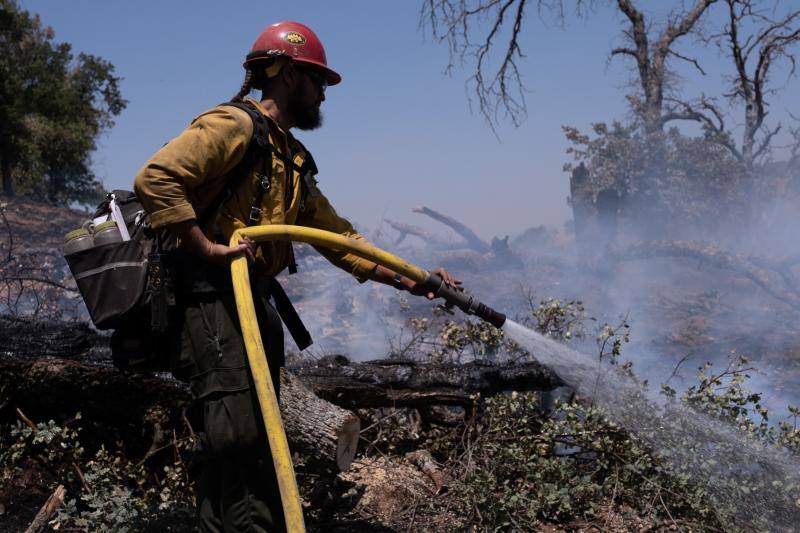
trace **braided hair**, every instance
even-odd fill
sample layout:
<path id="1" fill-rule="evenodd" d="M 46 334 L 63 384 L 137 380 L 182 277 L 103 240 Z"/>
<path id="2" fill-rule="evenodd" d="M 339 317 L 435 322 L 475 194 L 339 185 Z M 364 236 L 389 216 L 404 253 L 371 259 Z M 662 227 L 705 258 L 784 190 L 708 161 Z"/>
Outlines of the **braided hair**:
<path id="1" fill-rule="evenodd" d="M 253 88 L 253 71 L 251 68 L 247 68 L 244 80 L 241 87 L 236 95 L 232 99 L 233 102 L 242 102 L 243 98 L 249 94 Z"/>

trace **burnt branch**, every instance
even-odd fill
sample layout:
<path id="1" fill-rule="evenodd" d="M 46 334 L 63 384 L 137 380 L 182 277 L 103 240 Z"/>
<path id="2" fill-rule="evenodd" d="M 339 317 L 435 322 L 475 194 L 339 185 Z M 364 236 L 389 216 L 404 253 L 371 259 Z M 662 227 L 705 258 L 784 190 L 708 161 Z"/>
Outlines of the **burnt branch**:
<path id="1" fill-rule="evenodd" d="M 525 55 L 520 45 L 526 11 L 530 6 L 534 6 L 540 16 L 547 14 L 562 23 L 565 19 L 565 8 L 563 0 L 424 0 L 420 13 L 420 27 L 429 29 L 434 40 L 448 45 L 450 57 L 446 72 L 451 73 L 456 66 L 468 62 L 474 64 L 474 70 L 467 80 L 466 85 L 471 96 L 470 103 L 477 102 L 478 109 L 492 128 L 502 116 L 518 127 L 526 117 L 526 90 L 518 63 Z M 592 0 L 577 0 L 574 5 L 579 17 L 585 9 L 593 4 Z M 495 68 L 493 59 L 498 60 Z"/>
<path id="2" fill-rule="evenodd" d="M 782 125 L 778 124 L 776 127 L 771 129 L 767 127 L 763 127 L 761 130 L 763 133 L 763 137 L 758 147 L 754 150 L 753 159 L 757 161 L 761 159 L 771 149 L 773 138 L 782 130 Z"/>
<path id="3" fill-rule="evenodd" d="M 706 71 L 702 68 L 697 59 L 679 53 L 673 50 L 669 50 L 669 55 L 677 58 L 687 62 L 691 64 L 704 76 L 706 75 Z"/>
<path id="4" fill-rule="evenodd" d="M 612 50 L 611 55 L 629 55 L 635 58 L 638 58 L 637 51 L 629 48 L 616 48 Z"/>

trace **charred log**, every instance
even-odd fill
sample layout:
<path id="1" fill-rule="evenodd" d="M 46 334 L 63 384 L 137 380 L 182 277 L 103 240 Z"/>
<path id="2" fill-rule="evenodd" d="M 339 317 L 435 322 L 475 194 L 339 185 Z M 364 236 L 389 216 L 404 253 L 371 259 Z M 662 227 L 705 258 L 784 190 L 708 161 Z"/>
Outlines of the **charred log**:
<path id="1" fill-rule="evenodd" d="M 85 322 L 71 322 L 32 320 L 3 316 L 0 320 L 0 354 L 24 359 L 40 359 L 46 357 L 56 357 L 64 359 L 76 359 L 80 360 L 108 358 L 109 338 L 93 329 Z"/>
<path id="2" fill-rule="evenodd" d="M 63 359 L 28 360 L 3 357 L 0 361 L 0 387 L 4 405 L 12 405 L 20 408 L 33 419 L 66 418 L 79 411 L 86 417 L 113 425 L 140 424 L 148 411 L 159 406 L 172 410 L 180 409 L 189 403 L 190 397 L 188 388 L 181 382 L 151 374 L 125 374 L 110 366 L 102 366 Z"/>
<path id="3" fill-rule="evenodd" d="M 344 356 L 328 356 L 311 365 L 302 366 L 296 370 L 298 377 L 320 397 L 347 408 L 364 407 L 417 407 L 436 404 L 465 406 L 471 404 L 475 394 L 491 395 L 510 390 L 550 390 L 560 384 L 557 377 L 536 362 L 497 364 L 475 362 L 463 364 L 435 364 L 412 361 L 382 360 L 359 363 L 351 362 Z"/>
<path id="4" fill-rule="evenodd" d="M 13 406 L 20 408 L 33 419 L 68 418 L 79 412 L 86 418 L 106 427 L 119 428 L 128 443 L 141 442 L 130 451 L 147 459 L 159 439 L 162 426 L 170 420 L 180 420 L 190 401 L 190 393 L 184 384 L 168 377 L 148 374 L 124 374 L 114 368 L 61 359 L 49 359 L 36 361 L 5 358 L 0 360 L 0 409 Z M 304 457 L 306 463 L 317 472 L 335 472 L 348 467 L 355 453 L 360 423 L 356 416 L 315 396 L 295 378 L 285 374 L 282 378 L 281 407 L 290 447 Z M 141 440 L 144 427 L 153 435 L 150 447 Z"/>

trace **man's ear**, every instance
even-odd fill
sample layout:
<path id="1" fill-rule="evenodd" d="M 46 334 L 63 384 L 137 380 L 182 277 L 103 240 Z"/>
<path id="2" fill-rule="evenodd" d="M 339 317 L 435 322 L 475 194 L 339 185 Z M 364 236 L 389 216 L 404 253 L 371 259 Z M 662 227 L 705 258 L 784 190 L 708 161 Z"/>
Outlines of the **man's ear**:
<path id="1" fill-rule="evenodd" d="M 282 69 L 282 75 L 287 86 L 291 90 L 295 89 L 299 79 L 299 73 L 295 67 L 294 63 L 292 61 Z"/>

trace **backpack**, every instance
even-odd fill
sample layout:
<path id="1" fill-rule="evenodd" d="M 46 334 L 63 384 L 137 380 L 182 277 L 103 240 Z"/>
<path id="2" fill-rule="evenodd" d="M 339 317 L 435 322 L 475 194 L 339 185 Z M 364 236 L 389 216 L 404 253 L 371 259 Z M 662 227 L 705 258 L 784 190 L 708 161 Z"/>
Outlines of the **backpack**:
<path id="1" fill-rule="evenodd" d="M 175 237 L 165 228 L 153 229 L 149 223 L 149 217 L 134 192 L 114 189 L 95 211 L 94 223 L 114 219 L 119 229 L 127 232 L 129 239 L 97 246 L 64 255 L 95 327 L 100 330 L 114 330 L 111 339 L 112 358 L 115 366 L 124 370 L 165 371 L 170 369 L 170 356 L 178 351 L 179 336 L 175 334 L 178 324 L 175 284 L 171 275 L 174 271 L 174 252 L 177 248 Z M 248 225 L 258 223 L 264 194 L 270 189 L 272 154 L 267 119 L 249 103 L 229 102 L 221 105 L 230 105 L 246 111 L 253 122 L 253 134 L 244 156 L 232 172 L 232 179 L 197 220 L 203 228 L 250 173 L 258 161 L 262 161 L 260 186 L 252 203 Z M 311 339 L 278 284 L 275 299 L 279 307 L 288 307 L 293 322 L 299 322 L 299 337 L 292 333 L 302 350 L 311 343 Z M 304 173 L 316 174 L 317 168 L 309 152 L 303 147 L 307 154 L 306 162 L 300 167 L 278 154 L 285 164 L 301 173 L 301 198 L 303 202 L 309 193 Z M 292 251 L 289 269 L 292 274 L 297 271 Z"/>

